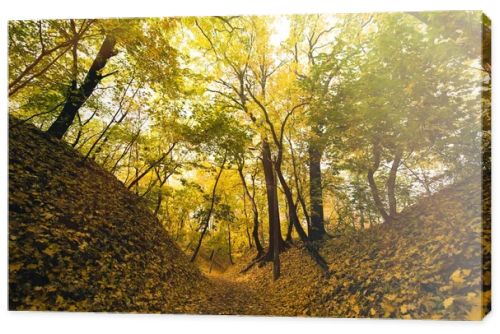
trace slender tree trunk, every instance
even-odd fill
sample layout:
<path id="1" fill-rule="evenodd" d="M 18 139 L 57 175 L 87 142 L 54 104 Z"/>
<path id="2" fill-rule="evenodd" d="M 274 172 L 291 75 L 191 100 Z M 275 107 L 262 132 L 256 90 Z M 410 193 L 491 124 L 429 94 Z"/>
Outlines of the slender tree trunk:
<path id="1" fill-rule="evenodd" d="M 168 151 L 161 156 L 160 158 L 153 162 L 147 167 L 145 171 L 143 171 L 140 175 L 138 169 L 136 169 L 136 176 L 134 180 L 126 187 L 130 190 L 134 185 L 138 186 L 138 182 L 145 176 L 154 168 L 159 164 L 164 161 L 165 158 L 171 153 L 174 148 L 176 144 L 177 143 L 173 143 L 170 147 Z"/>
<path id="2" fill-rule="evenodd" d="M 117 125 L 121 123 L 125 118 L 130 110 L 128 107 L 123 113 L 123 106 L 125 97 L 128 90 L 134 79 L 133 77 L 129 82 L 128 85 L 123 94 L 119 104 L 119 108 L 116 111 L 111 120 L 97 138 L 91 146 L 84 158 L 85 161 L 91 154 L 93 150 L 97 147 L 95 152 L 92 157 L 94 158 L 99 155 L 100 152 L 103 148 L 108 140 L 108 136 L 104 137 L 106 134 L 113 124 Z M 133 100 L 140 88 L 137 88 L 134 92 L 130 99 Z M 117 119 L 118 115 L 121 111 L 122 114 L 121 117 Z M 102 143 L 100 141 L 104 136 Z"/>
<path id="3" fill-rule="evenodd" d="M 426 173 L 424 170 L 422 173 L 422 177 L 421 177 L 412 169 L 406 164 L 403 161 L 402 165 L 419 181 L 425 189 L 427 197 L 432 195 L 432 192 L 430 188 L 430 184 Z"/>
<path id="4" fill-rule="evenodd" d="M 297 195 L 298 201 L 301 205 L 302 210 L 308 227 L 308 236 L 311 231 L 310 228 L 311 225 L 310 216 L 307 209 L 307 206 L 304 199 L 302 192 L 302 187 L 300 186 L 300 182 L 298 173 L 297 169 L 297 165 L 294 152 L 293 146 L 291 140 L 289 140 L 290 151 L 292 159 L 292 163 L 295 185 L 295 186 L 297 190 Z"/>
<path id="5" fill-rule="evenodd" d="M 253 226 L 252 235 L 257 251 L 257 257 L 261 257 L 264 253 L 264 249 L 261 243 L 259 236 L 259 213 L 257 205 L 255 199 L 255 191 L 252 195 L 248 188 L 245 178 L 243 174 L 243 166 L 238 166 L 238 172 L 244 188 L 246 195 L 250 199 L 252 207 L 253 219 Z M 254 181 L 252 185 L 255 189 Z"/>
<path id="6" fill-rule="evenodd" d="M 273 226 L 273 243 L 274 241 L 273 250 L 273 280 L 277 280 L 280 276 L 280 265 L 281 267 L 279 255 L 280 251 L 280 244 L 281 234 L 280 225 L 275 223 Z"/>
<path id="7" fill-rule="evenodd" d="M 190 262 L 194 262 L 195 261 L 198 254 L 203 240 L 206 233 L 208 229 L 209 224 L 207 223 L 206 222 L 203 226 L 203 228 L 199 239 L 196 247 L 194 251 L 190 260 Z"/>
<path id="8" fill-rule="evenodd" d="M 299 236 L 302 241 L 309 241 L 308 237 L 301 225 L 297 213 L 296 206 L 293 200 L 293 195 L 289 186 L 285 179 L 279 166 L 276 164 L 276 172 L 281 185 L 285 194 L 285 197 L 289 207 L 290 220 L 293 224 Z"/>
<path id="9" fill-rule="evenodd" d="M 248 221 L 246 221 L 246 232 L 248 244 L 250 249 L 254 248 L 253 247 L 252 239 L 249 228 L 248 223 Z"/>
<path id="10" fill-rule="evenodd" d="M 309 241 L 309 238 L 300 224 L 300 221 L 297 214 L 297 210 L 295 202 L 293 200 L 293 195 L 290 187 L 286 181 L 281 169 L 282 164 L 283 152 L 283 147 L 281 142 L 277 142 L 278 148 L 278 152 L 276 160 L 274 164 L 274 168 L 277 176 L 282 187 L 289 210 L 288 211 L 291 221 L 296 229 L 299 236 L 302 241 Z"/>
<path id="11" fill-rule="evenodd" d="M 160 184 L 160 188 L 158 193 L 156 207 L 155 205 L 154 215 L 157 216 L 159 211 L 160 210 L 163 197 L 162 190 L 161 191 L 161 186 Z"/>
<path id="12" fill-rule="evenodd" d="M 390 222 L 390 216 L 387 212 L 381 199 L 378 187 L 375 181 L 374 174 L 378 169 L 380 165 L 381 151 L 381 147 L 377 144 L 373 144 L 373 163 L 372 167 L 368 169 L 367 176 L 370 188 L 373 198 L 375 206 L 384 220 L 386 222 Z"/>
<path id="13" fill-rule="evenodd" d="M 227 225 L 228 227 L 228 252 L 229 260 L 231 265 L 235 265 L 234 264 L 232 257 L 232 252 L 231 235 L 231 231 L 230 224 L 229 221 Z"/>
<path id="14" fill-rule="evenodd" d="M 135 176 L 134 180 L 131 187 L 130 185 L 128 189 L 131 189 L 135 184 L 135 188 L 134 190 L 136 195 L 138 196 L 139 194 L 139 184 L 138 180 L 140 180 L 139 173 L 138 160 L 139 162 L 139 147 L 138 143 L 136 143 L 135 148 L 135 154 L 134 158 L 135 158 L 134 162 Z M 146 175 L 146 173 L 145 173 L 141 175 Z"/>
<path id="15" fill-rule="evenodd" d="M 184 251 L 185 252 L 190 249 L 190 247 L 192 244 L 194 240 L 194 239 L 195 238 L 191 239 L 185 248 Z"/>
<path id="16" fill-rule="evenodd" d="M 292 223 L 291 217 L 292 215 L 290 206 L 287 203 L 288 217 L 288 225 L 287 232 L 285 240 L 287 243 L 291 243 L 292 241 L 293 221 Z"/>
<path id="17" fill-rule="evenodd" d="M 82 84 L 80 87 L 72 89 L 67 98 L 61 112 L 55 121 L 49 128 L 47 132 L 54 137 L 61 139 L 72 124 L 75 117 L 78 111 L 81 107 L 91 95 L 96 87 L 104 76 L 101 73 L 108 60 L 116 54 L 115 48 L 116 40 L 112 35 L 107 35 Z"/>
<path id="18" fill-rule="evenodd" d="M 285 193 L 286 199 L 292 207 L 292 220 L 301 240 L 303 240 L 306 248 L 317 263 L 327 275 L 329 272 L 328 264 L 326 262 L 317 251 L 315 247 L 309 242 L 308 238 L 300 224 L 297 214 L 291 191 L 286 182 L 281 171 L 281 165 L 283 154 L 283 137 L 286 126 L 286 122 L 295 110 L 305 104 L 297 105 L 289 111 L 282 123 L 279 137 L 269 116 L 269 114 L 264 104 L 255 97 L 250 89 L 247 90 L 249 94 L 263 112 L 265 117 L 266 122 L 270 128 L 274 142 L 278 148 L 278 155 L 274 164 L 272 160 L 269 145 L 265 139 L 263 142 L 263 153 L 267 151 L 269 155 L 263 154 L 263 161 L 269 160 L 264 165 L 264 169 L 268 168 L 269 166 L 274 167 L 274 173 L 266 173 L 271 175 L 271 181 L 277 175 Z M 273 229 L 280 232 L 275 234 L 273 239 L 275 240 L 274 249 L 275 259 L 279 260 L 279 250 L 280 248 L 277 241 L 281 238 L 281 233 L 278 222 L 278 225 Z M 262 83 L 263 100 L 265 101 L 265 84 Z M 269 184 L 268 176 L 266 176 L 266 185 Z M 267 76 L 263 76 L 263 83 L 265 83 Z M 277 278 L 276 271 L 273 277 Z M 279 271 L 279 262 L 277 267 L 275 264 Z M 244 271 L 249 269 L 250 265 Z M 275 179 L 273 184 L 276 184 Z"/>
<path id="19" fill-rule="evenodd" d="M 389 215 L 393 221 L 397 216 L 397 202 L 395 192 L 397 173 L 402 157 L 402 151 L 398 150 L 395 154 L 387 182 L 387 189 L 389 208 Z"/>
<path id="20" fill-rule="evenodd" d="M 216 254 L 215 250 L 212 250 L 211 254 L 209 259 L 210 261 L 209 273 L 211 273 L 212 269 L 215 256 L 215 252 Z"/>
<path id="21" fill-rule="evenodd" d="M 162 188 L 163 186 L 166 182 L 171 174 L 167 174 L 162 178 L 158 170 L 155 169 L 156 174 L 158 179 L 160 182 L 158 192 L 157 203 L 154 211 L 154 215 L 157 216 L 162 204 L 163 196 Z"/>
<path id="22" fill-rule="evenodd" d="M 309 166 L 310 188 L 310 200 L 311 206 L 310 214 L 309 237 L 310 240 L 319 240 L 323 239 L 326 233 L 324 225 L 323 199 L 322 188 L 321 159 L 322 155 L 322 151 L 317 144 L 310 142 L 309 145 Z"/>
<path id="23" fill-rule="evenodd" d="M 362 207 L 360 210 L 360 229 L 364 230 L 365 228 L 365 217 L 364 210 Z"/>
<path id="24" fill-rule="evenodd" d="M 243 208 L 245 219 L 245 230 L 247 237 L 248 244 L 250 249 L 253 248 L 252 239 L 251 235 L 250 234 L 248 222 L 249 224 L 249 222 L 247 210 L 247 202 L 246 197 L 247 199 L 246 189 L 243 194 Z"/>
<path id="25" fill-rule="evenodd" d="M 227 156 L 224 156 L 223 162 L 221 164 L 219 173 L 218 173 L 212 190 L 210 206 L 204 221 L 203 225 L 203 229 L 194 252 L 190 260 L 192 262 L 194 262 L 197 256 L 201 246 L 204 237 L 208 229 L 209 224 L 214 207 L 215 203 L 217 185 L 218 185 L 219 181 L 223 171 Z"/>

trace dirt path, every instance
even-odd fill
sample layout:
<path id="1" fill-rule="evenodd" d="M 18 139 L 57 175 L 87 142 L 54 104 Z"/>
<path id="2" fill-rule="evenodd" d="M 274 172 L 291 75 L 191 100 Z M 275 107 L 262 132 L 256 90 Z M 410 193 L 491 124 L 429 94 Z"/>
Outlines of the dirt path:
<path id="1" fill-rule="evenodd" d="M 209 302 L 215 309 L 216 313 L 222 314 L 245 315 L 262 315 L 269 314 L 269 308 L 262 295 L 252 287 L 244 282 L 236 281 L 232 280 L 221 275 L 212 275 L 208 277 L 213 290 L 210 293 Z"/>

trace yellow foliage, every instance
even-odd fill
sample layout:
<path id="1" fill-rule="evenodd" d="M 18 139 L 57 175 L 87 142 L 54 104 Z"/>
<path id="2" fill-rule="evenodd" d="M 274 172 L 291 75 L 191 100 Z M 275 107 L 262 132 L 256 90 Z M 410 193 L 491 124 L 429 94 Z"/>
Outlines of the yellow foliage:
<path id="1" fill-rule="evenodd" d="M 449 307 L 453 304 L 454 300 L 453 296 L 448 298 L 443 301 L 443 304 L 444 308 L 448 308 Z"/>

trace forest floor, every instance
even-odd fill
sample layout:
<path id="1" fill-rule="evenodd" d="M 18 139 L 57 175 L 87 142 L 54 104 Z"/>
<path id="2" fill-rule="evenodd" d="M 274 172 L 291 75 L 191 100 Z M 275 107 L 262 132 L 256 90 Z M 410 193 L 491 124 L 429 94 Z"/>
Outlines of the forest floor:
<path id="1" fill-rule="evenodd" d="M 222 306 L 223 310 L 218 314 L 249 315 L 266 315 L 270 314 L 270 306 L 266 299 L 268 297 L 253 286 L 241 281 L 235 280 L 223 274 L 213 275 L 208 276 L 211 286 L 210 288 L 213 294 L 213 298 L 209 299 L 209 303 Z"/>
<path id="2" fill-rule="evenodd" d="M 489 247 L 484 241 L 490 238 L 489 223 L 483 226 L 480 177 L 472 178 L 451 186 L 407 209 L 393 226 L 383 225 L 360 231 L 344 230 L 336 237 L 319 243 L 317 247 L 328 263 L 331 274 L 327 278 L 299 243 L 281 255 L 281 278 L 272 281 L 272 265 L 256 266 L 244 274 L 239 273 L 255 255 L 250 252 L 222 274 L 203 275 L 170 238 L 148 209 L 114 177 L 89 160 L 85 161 L 72 148 L 28 125 L 16 125 L 12 119 L 9 134 L 9 310 L 43 310 L 260 315 L 442 319 L 480 319 L 491 297 L 489 272 L 482 278 L 482 270 L 489 268 Z"/>

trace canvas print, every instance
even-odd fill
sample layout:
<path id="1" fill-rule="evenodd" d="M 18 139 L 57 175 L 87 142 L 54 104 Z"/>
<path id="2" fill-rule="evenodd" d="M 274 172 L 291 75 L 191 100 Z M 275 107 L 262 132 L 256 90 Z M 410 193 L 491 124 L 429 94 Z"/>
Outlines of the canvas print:
<path id="1" fill-rule="evenodd" d="M 491 289 L 490 165 L 491 151 L 491 25 L 488 17 L 477 11 L 251 16 L 11 20 L 8 25 L 9 167 L 9 201 L 8 244 L 9 310 L 19 311 L 119 312 L 365 318 L 480 320 L 490 311 Z"/>

